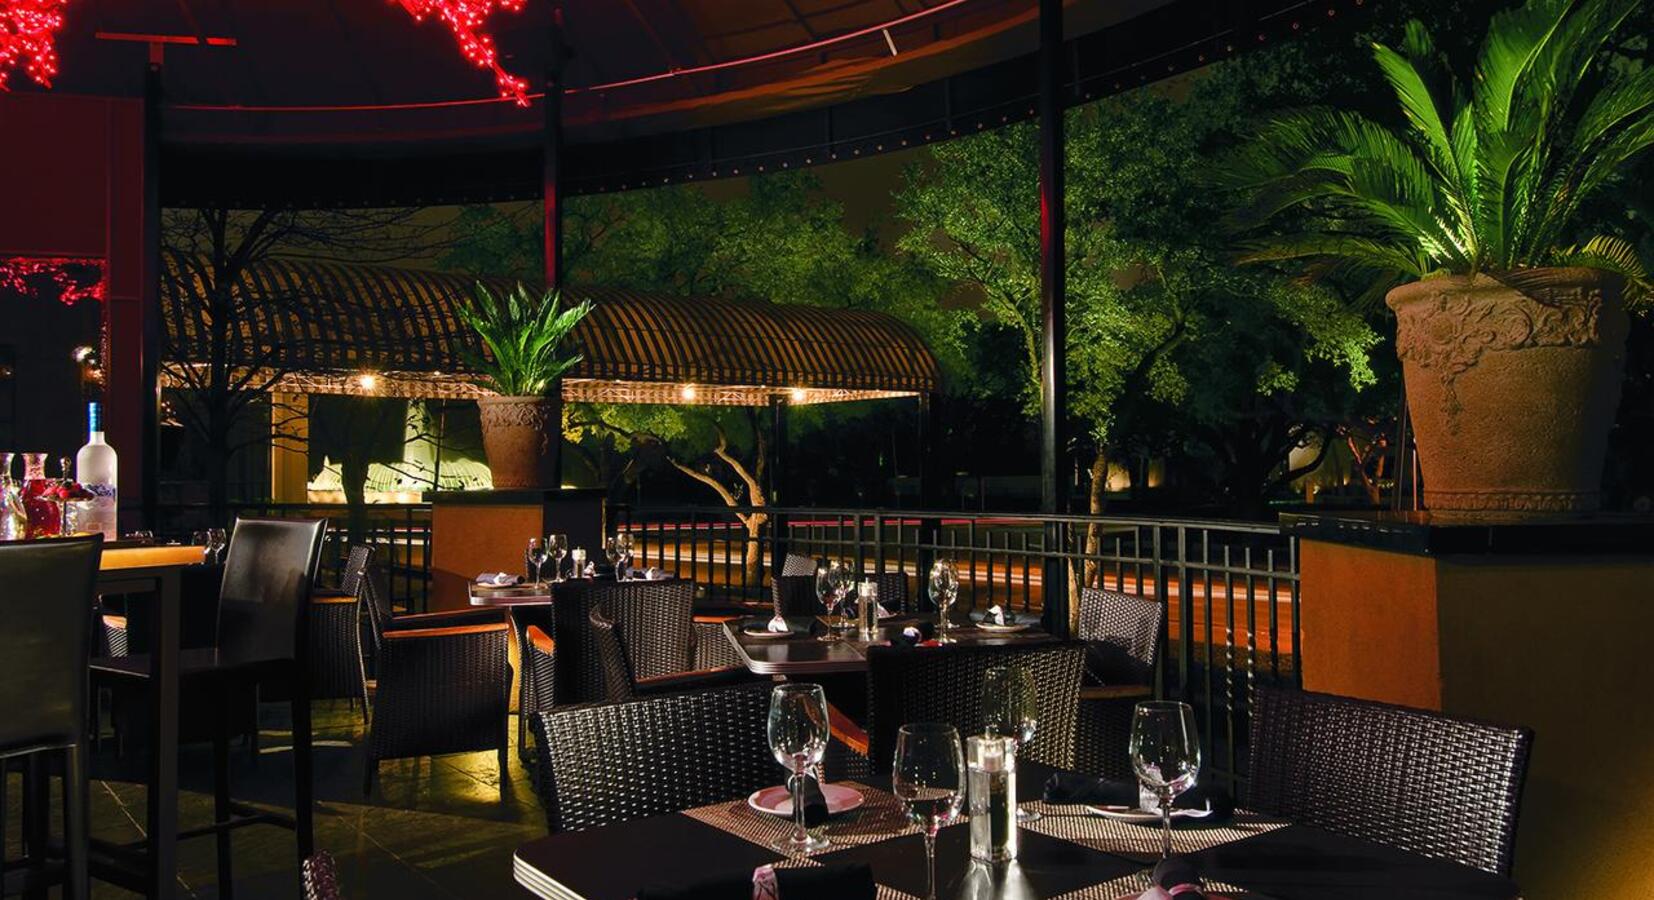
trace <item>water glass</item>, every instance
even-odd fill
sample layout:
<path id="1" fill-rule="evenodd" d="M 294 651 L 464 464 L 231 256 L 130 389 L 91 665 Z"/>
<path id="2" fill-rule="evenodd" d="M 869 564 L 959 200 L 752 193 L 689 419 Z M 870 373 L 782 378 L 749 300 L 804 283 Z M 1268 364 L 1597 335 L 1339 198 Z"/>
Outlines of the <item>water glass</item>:
<path id="1" fill-rule="evenodd" d="M 540 583 L 543 566 L 549 557 L 549 553 L 545 543 L 538 537 L 529 539 L 525 559 L 532 568 L 531 576 L 534 583 Z"/>
<path id="2" fill-rule="evenodd" d="M 832 576 L 832 569 L 828 566 L 821 566 L 816 569 L 814 586 L 817 600 L 828 613 L 827 622 L 828 628 L 821 636 L 821 641 L 838 641 L 841 637 L 835 632 L 842 620 L 841 608 L 842 596 L 835 591 Z"/>
<path id="3" fill-rule="evenodd" d="M 927 891 L 925 900 L 936 900 L 935 839 L 940 830 L 958 818 L 964 795 L 966 771 L 958 731 L 951 725 L 936 723 L 903 724 L 898 732 L 892 778 L 893 793 L 901 800 L 908 819 L 923 830 L 927 862 Z"/>
<path id="4" fill-rule="evenodd" d="M 811 835 L 806 829 L 803 791 L 807 772 L 822 761 L 830 736 L 827 705 L 822 686 L 806 683 L 789 683 L 776 686 L 772 691 L 767 726 L 768 743 L 777 761 L 788 768 L 795 826 L 791 834 L 772 843 L 772 847 L 784 853 L 804 854 L 824 848 L 830 843 L 823 835 Z"/>
<path id="5" fill-rule="evenodd" d="M 1008 738 L 1019 750 L 1029 744 L 1035 736 L 1039 717 L 1037 693 L 1032 671 L 1025 666 L 993 666 L 984 671 L 983 694 L 983 709 L 985 729 L 988 734 Z M 1019 822 L 1037 821 L 1042 816 L 1034 810 L 1018 808 L 1016 816 Z"/>
<path id="6" fill-rule="evenodd" d="M 1163 838 L 1162 859 L 1171 856 L 1171 809 L 1175 797 L 1195 784 L 1201 764 L 1201 753 L 1193 709 L 1188 704 L 1174 701 L 1146 701 L 1135 705 L 1130 735 L 1129 748 L 1134 770 L 1142 787 L 1155 794 L 1160 804 Z"/>
<path id="7" fill-rule="evenodd" d="M 568 544 L 566 534 L 552 534 L 547 537 L 546 547 L 554 566 L 554 581 L 562 581 L 562 562 L 568 553 Z"/>
<path id="8" fill-rule="evenodd" d="M 616 581 L 625 581 L 621 564 L 624 555 L 618 537 L 612 535 L 604 539 L 604 552 L 606 558 L 614 570 Z"/>
<path id="9" fill-rule="evenodd" d="M 938 559 L 933 565 L 929 577 L 929 589 L 931 598 L 937 610 L 937 620 L 938 642 L 943 643 L 951 643 L 952 639 L 948 634 L 952 627 L 950 612 L 959 592 L 959 580 L 953 564 L 946 559 Z"/>

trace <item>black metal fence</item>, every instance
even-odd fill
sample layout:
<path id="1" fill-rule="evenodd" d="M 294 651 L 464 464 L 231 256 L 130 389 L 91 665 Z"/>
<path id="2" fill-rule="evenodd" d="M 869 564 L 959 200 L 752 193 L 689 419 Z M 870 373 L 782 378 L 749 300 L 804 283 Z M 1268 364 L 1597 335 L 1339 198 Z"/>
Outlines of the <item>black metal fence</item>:
<path id="1" fill-rule="evenodd" d="M 933 559 L 953 560 L 961 582 L 959 604 L 976 610 L 1002 603 L 1027 612 L 1043 613 L 1049 585 L 1072 591 L 1082 584 L 1130 593 L 1165 603 L 1165 622 L 1154 682 L 1157 696 L 1185 699 L 1197 707 L 1212 767 L 1227 776 L 1239 773 L 1252 691 L 1260 683 L 1297 683 L 1300 671 L 1298 550 L 1296 539 L 1270 524 L 1219 521 L 1027 514 L 974 514 L 815 508 L 614 507 L 610 521 L 633 534 L 638 554 L 635 564 L 657 566 L 702 584 L 713 599 L 766 600 L 769 571 L 787 554 L 846 561 L 862 572 L 902 572 L 908 574 L 910 596 L 924 597 Z"/>
<path id="2" fill-rule="evenodd" d="M 426 611 L 430 577 L 428 550 L 432 515 L 428 504 L 368 504 L 354 517 L 349 507 L 339 504 L 243 503 L 231 505 L 225 521 L 216 521 L 206 504 L 164 505 L 158 509 L 157 540 L 188 540 L 195 531 L 211 527 L 228 527 L 238 517 L 323 518 L 330 520 L 322 557 L 321 579 L 334 584 L 338 581 L 351 544 L 365 541 L 379 545 L 378 560 L 386 567 L 392 602 L 411 611 Z"/>

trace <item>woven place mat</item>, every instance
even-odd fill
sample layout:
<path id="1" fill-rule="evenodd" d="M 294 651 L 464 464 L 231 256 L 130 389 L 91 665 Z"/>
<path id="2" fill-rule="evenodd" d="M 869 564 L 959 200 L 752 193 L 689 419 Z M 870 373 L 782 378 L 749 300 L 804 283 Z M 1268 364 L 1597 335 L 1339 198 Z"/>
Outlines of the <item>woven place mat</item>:
<path id="1" fill-rule="evenodd" d="M 1152 887 L 1149 872 L 1143 871 L 1060 895 L 1054 900 L 1121 900 L 1121 898 L 1134 898 Z M 1244 892 L 1241 888 L 1219 882 L 1212 882 L 1205 885 L 1206 891 L 1230 894 L 1238 896 Z"/>
<path id="2" fill-rule="evenodd" d="M 1151 826 L 1120 821 L 1085 811 L 1083 807 L 1071 805 L 1056 806 L 1037 801 L 1020 805 L 1041 813 L 1043 818 L 1020 826 L 1031 831 L 1072 842 L 1101 852 L 1123 855 L 1159 856 L 1162 848 L 1162 835 L 1158 824 Z M 1238 809 L 1230 824 L 1206 828 L 1174 827 L 1172 834 L 1173 851 L 1177 853 L 1193 853 L 1284 827 L 1287 822 Z"/>
<path id="3" fill-rule="evenodd" d="M 859 791 L 865 796 L 865 803 L 856 811 L 833 817 L 823 828 L 831 843 L 817 853 L 828 853 L 850 847 L 870 844 L 919 831 L 906 818 L 899 799 L 890 793 L 851 781 L 840 782 Z M 743 798 L 687 810 L 682 814 L 766 848 L 776 839 L 786 836 L 793 827 L 791 820 L 756 812 Z"/>

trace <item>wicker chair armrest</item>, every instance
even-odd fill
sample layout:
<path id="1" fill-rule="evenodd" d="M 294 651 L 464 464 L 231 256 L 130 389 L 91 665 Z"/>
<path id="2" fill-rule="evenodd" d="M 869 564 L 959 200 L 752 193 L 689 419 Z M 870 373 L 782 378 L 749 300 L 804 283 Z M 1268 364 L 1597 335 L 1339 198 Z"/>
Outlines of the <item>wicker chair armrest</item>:
<path id="1" fill-rule="evenodd" d="M 525 630 L 525 635 L 527 639 L 527 646 L 531 649 L 549 656 L 555 656 L 555 639 L 537 625 L 528 625 Z"/>
<path id="2" fill-rule="evenodd" d="M 692 624 L 695 641 L 693 661 L 696 669 L 707 669 L 742 666 L 745 664 L 736 649 L 725 636 L 723 623 L 726 619 L 719 617 L 696 617 Z"/>
<path id="3" fill-rule="evenodd" d="M 506 622 L 505 613 L 498 609 L 482 609 L 468 610 L 463 609 L 427 613 L 395 615 L 385 625 L 386 632 L 414 629 L 438 628 L 474 624 L 502 624 Z"/>
<path id="4" fill-rule="evenodd" d="M 416 628 L 388 631 L 384 636 L 387 643 L 398 643 L 412 640 L 453 638 L 474 635 L 508 631 L 509 626 L 503 622 L 488 624 L 467 624 L 438 627 Z"/>
<path id="5" fill-rule="evenodd" d="M 355 594 L 338 588 L 328 587 L 318 587 L 311 590 L 311 602 L 316 603 L 343 602 L 355 602 L 357 598 Z"/>
<path id="6" fill-rule="evenodd" d="M 836 707 L 829 703 L 828 714 L 831 736 L 855 753 L 865 757 L 869 751 L 869 737 L 864 729 Z"/>
<path id="7" fill-rule="evenodd" d="M 753 676 L 743 667 L 725 667 L 692 671 L 638 679 L 634 683 L 634 689 L 640 694 L 655 694 L 706 689 L 743 683 L 752 680 Z"/>
<path id="8" fill-rule="evenodd" d="M 721 625 L 729 621 L 737 620 L 745 617 L 738 615 L 698 615 L 692 616 L 692 620 L 696 625 L 705 624 Z"/>
<path id="9" fill-rule="evenodd" d="M 126 616 L 122 615 L 108 614 L 101 615 L 102 626 L 107 629 L 124 630 L 128 629 L 128 621 Z"/>
<path id="10" fill-rule="evenodd" d="M 1151 698 L 1153 694 L 1152 687 L 1145 685 L 1111 685 L 1101 686 L 1087 685 L 1080 688 L 1080 697 L 1081 701 L 1092 700 L 1118 700 Z"/>

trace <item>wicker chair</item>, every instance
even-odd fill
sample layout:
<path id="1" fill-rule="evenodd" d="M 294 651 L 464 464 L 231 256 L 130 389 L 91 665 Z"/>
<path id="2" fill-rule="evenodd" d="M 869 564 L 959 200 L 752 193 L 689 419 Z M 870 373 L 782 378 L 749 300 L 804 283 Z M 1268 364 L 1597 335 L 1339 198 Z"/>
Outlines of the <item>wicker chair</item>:
<path id="1" fill-rule="evenodd" d="M 509 782 L 506 757 L 509 744 L 509 696 L 512 673 L 508 658 L 510 627 L 500 610 L 470 610 L 393 616 L 383 597 L 380 577 L 371 569 L 361 586 L 373 626 L 377 675 L 365 757 L 364 794 L 370 794 L 380 760 L 491 750 L 498 751 L 502 798 Z"/>
<path id="2" fill-rule="evenodd" d="M 558 583 L 553 604 L 550 636 L 555 642 L 555 657 L 548 662 L 552 677 L 551 687 L 536 698 L 534 709 L 549 709 L 552 705 L 603 701 L 608 697 L 601 660 L 593 645 L 590 612 L 600 607 L 624 629 L 636 622 L 629 635 L 631 659 L 637 677 L 644 678 L 696 669 L 698 648 L 701 643 L 729 643 L 715 633 L 716 623 L 695 624 L 693 614 L 694 583 L 686 580 L 616 582 L 611 580 L 579 579 Z"/>
<path id="3" fill-rule="evenodd" d="M 817 567 L 816 559 L 801 554 L 787 553 L 783 560 L 781 575 L 787 576 L 806 575 L 813 576 Z"/>
<path id="4" fill-rule="evenodd" d="M 919 612 L 908 589 L 908 575 L 901 571 L 888 571 L 864 575 L 863 580 L 872 582 L 877 586 L 880 605 L 888 610 L 905 614 L 911 614 Z"/>
<path id="5" fill-rule="evenodd" d="M 1078 770 L 1120 779 L 1133 778 L 1127 749 L 1132 712 L 1136 702 L 1153 697 L 1152 683 L 1164 617 L 1162 603 L 1124 593 L 1085 587 L 1081 591 L 1077 637 L 1087 642 L 1085 682 L 1082 688 L 1075 746 L 1075 765 Z"/>
<path id="6" fill-rule="evenodd" d="M 1504 875 L 1510 872 L 1520 800 L 1532 739 L 1532 731 L 1455 718 L 1427 711 L 1303 691 L 1259 688 L 1251 711 L 1248 807 L 1310 825 Z"/>
<path id="7" fill-rule="evenodd" d="M 659 622 L 659 616 L 642 615 L 634 607 L 625 619 L 617 622 L 605 607 L 595 607 L 589 614 L 592 644 L 603 669 L 605 699 L 609 702 L 622 702 L 657 693 L 709 687 L 750 680 L 751 676 L 744 666 L 727 666 L 701 670 L 694 670 L 695 650 L 689 646 L 677 657 L 678 667 L 670 671 L 657 671 L 662 668 L 670 668 L 670 656 L 660 653 L 649 631 Z M 654 663 L 652 674 L 643 674 L 646 670 L 633 660 Z"/>
<path id="8" fill-rule="evenodd" d="M 804 575 L 781 574 L 772 577 L 771 584 L 772 603 L 782 616 L 805 616 L 824 615 L 826 610 L 818 599 L 815 590 L 815 578 L 814 574 Z"/>
<path id="9" fill-rule="evenodd" d="M 764 682 L 701 691 L 669 694 L 621 703 L 571 706 L 532 716 L 539 763 L 537 787 L 550 831 L 580 830 L 742 797 L 785 778 L 767 746 L 766 726 L 771 686 Z"/>
<path id="10" fill-rule="evenodd" d="M 325 850 L 318 852 L 304 861 L 302 867 L 303 900 L 340 900 L 341 895 L 338 883 L 336 865 L 333 856 Z"/>
<path id="11" fill-rule="evenodd" d="M 370 544 L 358 544 L 351 548 L 338 589 L 318 589 L 313 592 L 309 620 L 312 699 L 348 699 L 353 703 L 361 699 L 364 721 L 367 714 L 366 682 L 361 637 L 361 585 L 377 549 Z"/>
<path id="12" fill-rule="evenodd" d="M 871 647 L 868 652 L 868 721 L 865 735 L 846 730 L 842 721 L 835 721 L 835 735 L 851 746 L 866 746 L 869 765 L 874 773 L 887 773 L 893 761 L 896 735 L 901 723 L 920 721 L 953 723 L 963 735 L 981 733 L 985 725 L 981 706 L 984 671 L 995 665 L 1021 665 L 1031 668 L 1037 687 L 1040 721 L 1033 743 L 1022 751 L 1026 759 L 1060 768 L 1071 768 L 1084 645 L 1078 641 L 1001 645 L 957 645 L 921 648 Z"/>

